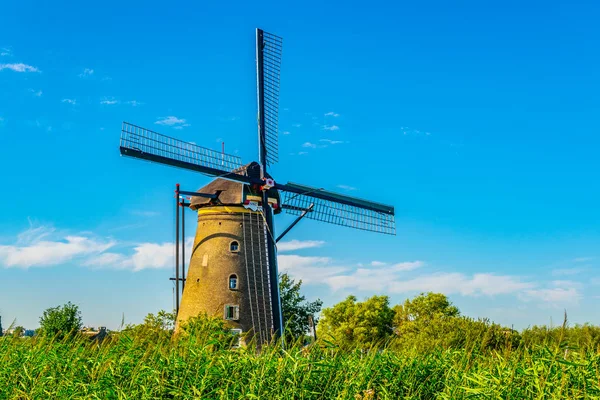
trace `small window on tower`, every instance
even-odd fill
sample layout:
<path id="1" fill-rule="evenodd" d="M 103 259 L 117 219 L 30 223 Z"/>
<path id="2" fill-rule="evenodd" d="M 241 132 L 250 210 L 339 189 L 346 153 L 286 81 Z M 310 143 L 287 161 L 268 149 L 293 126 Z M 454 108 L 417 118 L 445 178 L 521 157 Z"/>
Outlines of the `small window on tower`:
<path id="1" fill-rule="evenodd" d="M 237 275 L 233 274 L 234 275 L 230 275 L 229 280 L 229 289 L 232 290 L 237 290 L 238 288 L 238 280 Z"/>
<path id="2" fill-rule="evenodd" d="M 239 318 L 239 306 L 235 305 L 226 305 L 225 308 L 225 319 L 228 320 L 238 320 Z"/>
<path id="3" fill-rule="evenodd" d="M 230 251 L 233 252 L 238 252 L 239 250 L 239 243 L 236 241 L 234 241 L 230 243 Z"/>

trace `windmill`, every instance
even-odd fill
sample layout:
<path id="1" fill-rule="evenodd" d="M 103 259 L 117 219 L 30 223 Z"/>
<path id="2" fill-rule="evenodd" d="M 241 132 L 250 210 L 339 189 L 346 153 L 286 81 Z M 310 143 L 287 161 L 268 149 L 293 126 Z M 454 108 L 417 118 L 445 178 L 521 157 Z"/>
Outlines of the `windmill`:
<path id="1" fill-rule="evenodd" d="M 318 221 L 385 234 L 395 235 L 394 207 L 335 193 L 318 188 L 288 182 L 284 184 L 275 181 L 268 171 L 270 166 L 278 161 L 278 110 L 282 39 L 275 35 L 256 29 L 256 60 L 257 76 L 259 161 L 243 165 L 239 157 L 216 151 L 178 140 L 126 122 L 122 126 L 120 141 L 121 155 L 194 171 L 216 178 L 197 192 L 179 191 L 177 195 L 191 196 L 189 204 L 181 203 L 198 213 L 197 230 L 187 276 L 176 277 L 177 324 L 201 313 L 222 316 L 233 330 L 255 338 L 262 345 L 283 331 L 283 325 L 278 282 L 276 243 L 303 217 Z M 299 217 L 276 239 L 273 217 L 283 211 Z M 179 304 L 179 280 L 184 287 L 180 306 Z"/>

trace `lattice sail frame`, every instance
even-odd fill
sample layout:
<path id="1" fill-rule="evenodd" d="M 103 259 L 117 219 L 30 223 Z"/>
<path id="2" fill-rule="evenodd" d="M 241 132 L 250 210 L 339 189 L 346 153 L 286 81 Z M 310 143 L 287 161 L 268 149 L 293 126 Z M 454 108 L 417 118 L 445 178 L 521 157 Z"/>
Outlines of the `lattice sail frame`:
<path id="1" fill-rule="evenodd" d="M 305 218 L 347 227 L 379 233 L 392 235 L 396 234 L 395 214 L 375 210 L 355 205 L 344 204 L 333 200 L 329 200 L 313 197 L 310 193 L 304 194 L 299 194 L 288 192 L 284 192 L 283 209 L 288 213 L 294 215 L 299 215 L 313 204 L 312 210 L 307 213 Z"/>
<path id="2" fill-rule="evenodd" d="M 126 154 L 129 150 L 132 153 L 143 154 L 153 162 L 152 157 L 147 157 L 148 155 L 153 156 L 159 159 L 165 159 L 174 160 L 182 163 L 211 168 L 218 170 L 229 172 L 239 169 L 243 166 L 241 158 L 237 156 L 227 154 L 186 142 L 125 122 L 123 122 L 122 126 L 120 142 L 121 151 Z"/>
<path id="3" fill-rule="evenodd" d="M 260 103 L 261 82 L 262 84 L 262 99 L 263 103 L 258 106 L 262 110 L 264 118 L 264 138 L 266 150 L 266 162 L 270 165 L 274 164 L 278 162 L 278 121 L 280 78 L 282 51 L 282 38 L 273 34 L 257 29 L 257 35 L 262 36 L 262 46 L 257 42 L 257 56 L 257 79 Z"/>

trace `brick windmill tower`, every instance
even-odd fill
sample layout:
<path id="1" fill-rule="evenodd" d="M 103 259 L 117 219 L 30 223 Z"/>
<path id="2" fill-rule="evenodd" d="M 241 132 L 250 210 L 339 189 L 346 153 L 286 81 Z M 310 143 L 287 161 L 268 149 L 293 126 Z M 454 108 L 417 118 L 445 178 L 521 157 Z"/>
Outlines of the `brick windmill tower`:
<path id="1" fill-rule="evenodd" d="M 256 58 L 257 76 L 259 161 L 244 165 L 239 158 L 185 142 L 124 122 L 121 130 L 120 151 L 121 155 L 195 171 L 217 178 L 196 192 L 178 191 L 178 195 L 190 196 L 192 200 L 187 206 L 198 213 L 197 229 L 187 276 L 182 272 L 182 279 L 185 284 L 179 306 L 179 277 L 176 280 L 177 325 L 201 313 L 223 317 L 231 328 L 246 337 L 253 337 L 259 345 L 269 342 L 273 335 L 279 335 L 283 328 L 278 282 L 276 244 L 302 217 L 353 228 L 394 235 L 396 230 L 393 207 L 312 187 L 290 183 L 283 184 L 276 182 L 268 172 L 268 167 L 278 161 L 278 106 L 282 39 L 272 34 L 256 29 Z M 283 211 L 299 217 L 276 238 L 272 216 Z"/>

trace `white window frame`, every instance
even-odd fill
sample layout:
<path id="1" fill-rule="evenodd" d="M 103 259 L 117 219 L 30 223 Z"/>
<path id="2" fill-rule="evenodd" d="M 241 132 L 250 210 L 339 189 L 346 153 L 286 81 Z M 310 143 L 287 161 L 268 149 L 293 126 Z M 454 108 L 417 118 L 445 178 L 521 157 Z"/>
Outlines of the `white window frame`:
<path id="1" fill-rule="evenodd" d="M 239 305 L 230 304 L 226 304 L 224 307 L 224 314 L 225 320 L 239 321 Z M 228 318 L 228 308 L 231 307 L 234 309 L 233 316 L 232 318 Z"/>

